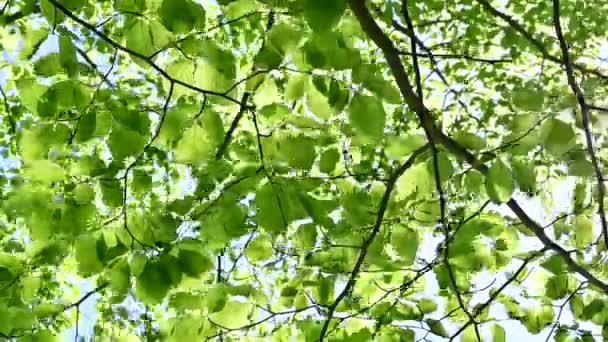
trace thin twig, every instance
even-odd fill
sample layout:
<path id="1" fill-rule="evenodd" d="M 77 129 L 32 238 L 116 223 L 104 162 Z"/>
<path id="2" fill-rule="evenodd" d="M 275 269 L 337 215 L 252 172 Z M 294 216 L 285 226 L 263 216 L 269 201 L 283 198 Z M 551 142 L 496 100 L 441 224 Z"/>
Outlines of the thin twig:
<path id="1" fill-rule="evenodd" d="M 393 174 L 386 185 L 386 189 L 380 203 L 375 225 L 371 233 L 363 243 L 358 257 L 348 280 L 341 293 L 336 297 L 334 301 L 329 307 L 327 317 L 322 326 L 318 341 L 323 341 L 326 336 L 329 326 L 337 307 L 354 286 L 361 267 L 366 256 L 369 247 L 379 232 L 383 222 L 385 212 L 386 212 L 392 192 L 400 176 L 411 167 L 419 156 L 429 148 L 428 144 L 413 153 L 404 164 L 401 165 Z"/>
<path id="2" fill-rule="evenodd" d="M 235 103 L 240 104 L 240 102 L 236 99 L 227 95 L 227 93 L 207 90 L 202 89 L 196 86 L 172 77 L 162 68 L 155 63 L 151 57 L 141 54 L 118 43 L 102 32 L 98 30 L 95 26 L 78 17 L 56 0 L 47 0 L 68 17 L 80 25 L 84 27 L 115 48 L 128 54 L 144 61 L 166 79 L 171 82 L 182 86 L 205 95 L 211 95 L 223 98 Z"/>

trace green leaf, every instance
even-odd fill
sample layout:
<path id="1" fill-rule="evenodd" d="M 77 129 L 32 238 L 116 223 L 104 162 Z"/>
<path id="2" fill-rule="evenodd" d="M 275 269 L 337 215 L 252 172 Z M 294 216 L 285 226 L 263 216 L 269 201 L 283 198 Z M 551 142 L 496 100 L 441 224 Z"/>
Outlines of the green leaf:
<path id="1" fill-rule="evenodd" d="M 89 103 L 89 99 L 90 97 L 87 89 L 78 82 L 70 80 L 56 82 L 47 90 L 39 101 L 37 107 L 38 115 L 42 117 L 69 118 L 73 116 L 72 110 L 84 110 Z"/>
<path id="2" fill-rule="evenodd" d="M 428 166 L 428 163 L 420 163 L 408 169 L 399 179 L 397 183 L 398 197 L 402 199 L 412 195 L 419 199 L 431 198 L 433 193 L 435 190 L 435 185 L 434 176 Z"/>
<path id="3" fill-rule="evenodd" d="M 142 271 L 136 278 L 135 288 L 136 290 L 136 296 L 145 303 L 152 304 L 158 304 L 165 298 L 172 284 L 171 279 L 167 274 L 167 270 L 164 264 L 159 261 L 148 261 L 145 265 Z"/>
<path id="4" fill-rule="evenodd" d="M 586 159 L 578 159 L 568 164 L 568 174 L 572 176 L 585 177 L 590 177 L 594 175 L 594 169 L 592 163 Z"/>
<path id="5" fill-rule="evenodd" d="M 565 264 L 564 266 L 563 260 L 560 256 L 553 254 L 555 255 L 552 255 L 543 262 L 541 264 L 542 267 L 556 275 L 562 274 L 566 269 Z"/>
<path id="6" fill-rule="evenodd" d="M 109 283 L 112 290 L 116 293 L 121 296 L 125 296 L 130 288 L 130 278 L 131 274 L 129 265 L 125 260 L 121 260 L 115 264 L 110 272 L 110 276 Z"/>
<path id="7" fill-rule="evenodd" d="M 159 49 L 164 47 L 171 42 L 172 36 L 171 34 L 162 24 L 155 20 L 145 20 L 137 17 L 129 28 L 126 34 L 126 47 L 144 57 L 148 58 Z M 134 57 L 134 61 L 138 64 L 144 67 L 148 65 L 144 60 Z"/>
<path id="8" fill-rule="evenodd" d="M 411 153 L 425 145 L 427 142 L 426 137 L 422 134 L 409 134 L 411 135 L 399 136 L 393 136 L 388 138 L 388 144 L 386 150 L 387 155 L 392 158 L 399 159 L 410 155 Z"/>
<path id="9" fill-rule="evenodd" d="M 327 173 L 331 173 L 336 167 L 336 165 L 339 161 L 341 156 L 339 150 L 336 148 L 331 148 L 324 151 L 321 155 L 319 163 L 319 168 L 321 172 Z"/>
<path id="10" fill-rule="evenodd" d="M 219 312 L 225 307 L 228 300 L 228 293 L 224 285 L 220 284 L 209 289 L 205 297 L 205 304 L 211 313 Z"/>
<path id="11" fill-rule="evenodd" d="M 442 337 L 447 338 L 449 337 L 449 334 L 443 325 L 442 322 L 434 319 L 429 318 L 425 320 L 425 321 L 429 327 L 430 331 L 434 334 Z"/>
<path id="12" fill-rule="evenodd" d="M 170 31 L 178 33 L 187 33 L 193 29 L 202 30 L 205 26 L 205 11 L 202 6 L 190 0 L 164 0 L 158 13 L 163 23 Z"/>
<path id="13" fill-rule="evenodd" d="M 128 12 L 137 13 L 139 14 L 144 12 L 147 7 L 146 6 L 146 0 L 114 0 L 114 8 L 118 11 L 123 11 Z"/>
<path id="14" fill-rule="evenodd" d="M 576 216 L 574 220 L 575 232 L 575 240 L 577 248 L 585 248 L 589 246 L 593 240 L 593 224 L 590 219 L 584 216 Z"/>
<path id="15" fill-rule="evenodd" d="M 51 77 L 57 75 L 63 71 L 61 63 L 61 58 L 59 53 L 54 52 L 46 55 L 37 60 L 34 65 L 34 70 L 36 75 L 40 76 Z"/>
<path id="16" fill-rule="evenodd" d="M 102 199 L 104 204 L 110 207 L 119 207 L 123 205 L 123 191 L 122 184 L 117 180 L 111 181 L 107 181 L 103 180 L 100 182 L 100 186 L 102 195 Z"/>
<path id="17" fill-rule="evenodd" d="M 321 0 L 305 0 L 303 5 L 304 7 L 304 16 L 309 26 L 315 31 L 321 33 L 330 30 L 338 24 L 346 8 L 346 0 L 339 0 L 328 2 Z"/>
<path id="18" fill-rule="evenodd" d="M 181 163 L 196 164 L 200 164 L 204 163 L 212 156 L 213 156 L 223 140 L 224 132 L 223 123 L 217 112 L 208 112 L 201 118 L 200 122 L 196 123 L 183 134 L 182 138 L 178 143 L 174 151 L 176 160 Z"/>
<path id="19" fill-rule="evenodd" d="M 94 111 L 90 111 L 81 115 L 79 119 L 78 130 L 76 133 L 75 140 L 78 142 L 86 142 L 94 137 L 97 129 L 97 115 Z"/>
<path id="20" fill-rule="evenodd" d="M 299 169 L 309 170 L 313 166 L 316 156 L 314 140 L 303 135 L 299 135 L 297 136 L 289 136 L 281 140 L 279 148 L 280 152 L 288 162 L 289 166 Z"/>
<path id="21" fill-rule="evenodd" d="M 29 161 L 26 165 L 25 174 L 30 180 L 38 182 L 45 184 L 49 184 L 55 182 L 61 181 L 64 176 L 64 169 L 59 165 L 49 160 L 38 160 L 34 161 Z"/>
<path id="22" fill-rule="evenodd" d="M 556 300 L 567 296 L 573 285 L 575 286 L 575 282 L 566 274 L 561 274 L 549 278 L 545 284 L 545 294 L 548 298 Z"/>
<path id="23" fill-rule="evenodd" d="M 251 306 L 249 304 L 236 301 L 233 300 L 226 303 L 224 308 L 220 311 L 210 315 L 210 319 L 215 323 L 219 325 L 228 329 L 237 329 L 241 327 L 246 325 L 249 321 L 248 315 L 251 310 Z"/>
<path id="24" fill-rule="evenodd" d="M 272 243 L 269 237 L 264 235 L 257 235 L 249 244 L 246 249 L 245 253 L 248 259 L 252 262 L 257 262 L 265 260 L 271 257 L 273 253 Z"/>
<path id="25" fill-rule="evenodd" d="M 386 121 L 386 114 L 381 102 L 376 97 L 358 94 L 354 96 L 349 105 L 348 112 L 349 121 L 356 131 L 365 136 L 377 139 L 381 138 L 383 134 Z"/>
<path id="26" fill-rule="evenodd" d="M 42 27 L 40 28 L 33 28 L 35 29 L 25 28 L 23 34 L 24 34 L 23 41 L 23 45 L 19 53 L 19 57 L 23 59 L 30 59 L 38 50 L 41 44 L 48 38 L 49 30 L 47 27 Z"/>
<path id="27" fill-rule="evenodd" d="M 462 333 L 460 341 L 463 342 L 475 342 L 480 340 L 477 338 L 477 334 L 474 326 L 468 326 Z"/>
<path id="28" fill-rule="evenodd" d="M 302 75 L 298 75 L 290 78 L 287 82 L 285 89 L 285 96 L 286 100 L 291 101 L 296 100 L 300 98 L 304 95 L 307 88 L 307 77 Z"/>
<path id="29" fill-rule="evenodd" d="M 103 270 L 103 266 L 100 260 L 99 260 L 97 252 L 96 241 L 93 237 L 87 236 L 77 241 L 76 246 L 76 257 L 78 265 L 78 269 L 79 273 L 86 277 L 99 273 Z"/>
<path id="30" fill-rule="evenodd" d="M 309 84 L 307 88 L 306 95 L 306 103 L 312 113 L 319 118 L 325 120 L 330 118 L 336 113 L 329 103 L 327 98 L 313 85 Z"/>
<path id="31" fill-rule="evenodd" d="M 61 65 L 69 76 L 72 77 L 77 76 L 79 67 L 77 57 L 77 52 L 71 38 L 67 35 L 61 35 L 59 39 L 59 61 Z"/>
<path id="32" fill-rule="evenodd" d="M 202 244 L 198 250 L 194 250 L 183 248 L 179 249 L 178 259 L 178 263 L 180 271 L 187 275 L 191 277 L 198 277 L 203 273 L 208 271 L 212 269 L 213 264 L 209 256 L 205 255 L 202 249 Z"/>
<path id="33" fill-rule="evenodd" d="M 488 170 L 485 184 L 488 195 L 493 202 L 499 204 L 507 202 L 511 197 L 514 191 L 514 184 L 511 171 L 505 163 L 500 160 L 496 160 Z"/>
<path id="34" fill-rule="evenodd" d="M 418 307 L 422 313 L 426 314 L 431 313 L 436 311 L 438 307 L 437 303 L 430 299 L 424 298 L 420 300 L 419 300 L 417 304 Z"/>
<path id="35" fill-rule="evenodd" d="M 267 229 L 274 232 L 282 231 L 286 228 L 286 224 L 283 211 L 282 203 L 279 199 L 278 195 L 275 191 L 274 186 L 270 183 L 266 183 L 257 190 L 255 202 L 256 204 L 256 213 L 258 224 Z"/>
<path id="36" fill-rule="evenodd" d="M 512 94 L 512 100 L 514 105 L 522 109 L 527 111 L 538 112 L 543 110 L 544 106 L 544 98 L 545 96 L 542 88 L 532 84 L 526 84 L 526 88 L 516 89 Z"/>
<path id="37" fill-rule="evenodd" d="M 410 265 L 415 261 L 416 253 L 417 255 L 419 241 L 418 240 L 418 234 L 412 229 L 399 225 L 393 227 L 391 235 L 391 243 L 405 264 Z"/>
<path id="38" fill-rule="evenodd" d="M 47 87 L 40 84 L 33 78 L 21 78 L 15 82 L 21 99 L 22 104 L 31 112 L 36 115 L 37 115 L 38 102 L 39 100 L 47 90 Z"/>
<path id="39" fill-rule="evenodd" d="M 74 200 L 79 204 L 87 204 L 94 200 L 95 196 L 95 192 L 93 188 L 93 187 L 88 184 L 79 184 L 74 188 L 73 192 Z"/>
<path id="40" fill-rule="evenodd" d="M 119 161 L 132 156 L 136 156 L 142 152 L 147 142 L 147 138 L 141 135 L 140 133 L 118 124 L 113 126 L 112 130 L 108 139 L 108 146 L 115 160 Z"/>
<path id="41" fill-rule="evenodd" d="M 498 324 L 493 324 L 490 326 L 490 330 L 492 334 L 492 341 L 495 342 L 506 342 L 506 334 L 504 328 Z"/>
<path id="42" fill-rule="evenodd" d="M 454 139 L 465 148 L 473 150 L 481 150 L 485 148 L 486 144 L 485 140 L 478 135 L 477 134 L 465 131 L 459 131 L 454 135 Z"/>
<path id="43" fill-rule="evenodd" d="M 557 157 L 561 157 L 561 156 L 576 146 L 576 137 L 573 126 L 559 119 L 551 118 L 544 122 L 541 128 L 541 132 L 544 142 L 543 147 L 547 149 L 549 152 Z"/>
<path id="44" fill-rule="evenodd" d="M 513 176 L 521 190 L 528 193 L 533 194 L 536 192 L 536 176 L 534 162 L 517 159 L 519 160 L 513 160 L 511 164 L 513 168 Z"/>
<path id="45" fill-rule="evenodd" d="M 65 16 L 62 11 L 58 9 L 48 0 L 40 0 L 40 10 L 41 12 L 48 22 L 50 26 L 54 27 L 59 24 L 62 23 L 65 18 Z"/>
<path id="46" fill-rule="evenodd" d="M 532 308 L 524 310 L 524 314 L 522 322 L 529 332 L 534 334 L 538 334 L 541 330 L 553 322 L 554 314 L 553 308 L 549 306 L 542 306 L 537 308 Z"/>

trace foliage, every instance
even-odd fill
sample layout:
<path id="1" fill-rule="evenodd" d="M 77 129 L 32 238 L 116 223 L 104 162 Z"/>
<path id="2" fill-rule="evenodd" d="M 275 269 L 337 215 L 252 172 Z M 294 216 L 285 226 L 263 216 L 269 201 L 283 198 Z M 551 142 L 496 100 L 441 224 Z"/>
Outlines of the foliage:
<path id="1" fill-rule="evenodd" d="M 569 0 L 547 2 L 471 0 L 440 1 L 318 0 L 5 0 L 0 10 L 2 153 L 0 236 L 0 335 L 5 339 L 52 341 L 70 327 L 77 337 L 83 333 L 83 305 L 95 303 L 94 335 L 104 340 L 189 341 L 208 340 L 343 341 L 489 340 L 511 340 L 512 320 L 537 338 L 558 341 L 608 340 L 608 224 L 604 215 L 606 142 L 603 101 L 608 75 L 601 58 L 606 53 L 606 3 Z M 84 279 L 94 290 L 78 292 Z M 553 192 L 572 194 L 554 200 Z M 530 203 L 542 207 L 540 218 Z"/>

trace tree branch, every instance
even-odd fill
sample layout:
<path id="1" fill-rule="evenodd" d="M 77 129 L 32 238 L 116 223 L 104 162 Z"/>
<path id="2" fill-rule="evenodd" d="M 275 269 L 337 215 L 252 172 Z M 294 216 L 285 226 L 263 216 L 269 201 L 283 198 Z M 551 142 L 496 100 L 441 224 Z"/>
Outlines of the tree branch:
<path id="1" fill-rule="evenodd" d="M 493 15 L 500 18 L 509 24 L 509 26 L 516 31 L 527 40 L 541 53 L 542 57 L 555 63 L 564 65 L 566 61 L 552 55 L 543 44 L 543 43 L 534 37 L 531 32 L 525 29 L 523 26 L 510 16 L 496 9 L 486 0 L 474 0 L 478 3 L 488 12 Z M 604 79 L 608 79 L 608 76 L 596 70 L 589 69 L 582 65 L 572 64 L 572 67 L 582 72 L 591 74 Z"/>
<path id="2" fill-rule="evenodd" d="M 206 90 L 172 77 L 163 69 L 154 62 L 150 56 L 147 56 L 132 50 L 118 43 L 102 32 L 98 30 L 95 26 L 85 21 L 74 14 L 56 0 L 47 0 L 50 2 L 60 11 L 68 17 L 94 34 L 115 48 L 128 54 L 134 57 L 136 57 L 144 61 L 169 81 L 205 95 L 211 95 L 220 97 L 228 100 L 234 103 L 241 104 L 238 100 L 232 97 L 228 96 L 226 92 L 221 92 Z"/>
<path id="3" fill-rule="evenodd" d="M 477 157 L 441 131 L 437 129 L 430 112 L 423 104 L 414 92 L 399 57 L 399 53 L 371 16 L 365 5 L 365 0 L 349 0 L 350 6 L 363 29 L 382 51 L 385 57 L 404 99 L 408 105 L 417 115 L 423 127 L 427 130 L 431 131 L 435 138 L 449 151 L 458 157 L 463 159 L 482 174 L 487 174 L 489 168 L 477 159 Z M 604 283 L 575 261 L 564 249 L 549 238 L 539 224 L 529 217 L 516 200 L 512 198 L 506 204 L 513 212 L 539 239 L 543 244 L 558 254 L 572 270 L 579 274 L 604 292 L 608 293 L 608 284 Z"/>
<path id="4" fill-rule="evenodd" d="M 435 53 L 431 54 L 418 52 L 417 54 L 419 57 L 423 57 L 430 58 L 432 55 L 436 58 L 451 59 L 462 59 L 471 61 L 476 62 L 491 64 L 508 63 L 512 62 L 512 59 L 505 58 L 503 59 L 494 59 L 477 57 L 464 54 L 455 54 L 439 53 Z M 399 54 L 411 56 L 414 52 L 402 51 Z"/>
<path id="5" fill-rule="evenodd" d="M 568 45 L 564 37 L 560 21 L 560 17 L 559 0 L 553 0 L 553 21 L 557 37 L 559 41 L 567 77 L 568 83 L 572 91 L 576 98 L 581 110 L 582 124 L 585 135 L 587 150 L 590 156 L 592 164 L 597 181 L 598 190 L 597 194 L 598 210 L 598 214 L 600 218 L 602 233 L 604 240 L 604 244 L 608 249 L 608 222 L 606 218 L 604 206 L 605 190 L 604 178 L 600 166 L 599 158 L 595 152 L 593 138 L 590 127 L 589 112 L 589 108 L 587 104 L 583 93 L 576 81 L 568 50 Z"/>
<path id="6" fill-rule="evenodd" d="M 362 243 L 361 250 L 348 280 L 343 290 L 329 307 L 327 317 L 322 327 L 318 341 L 323 341 L 327 332 L 336 309 L 341 302 L 352 289 L 354 286 L 369 247 L 379 232 L 389 203 L 390 197 L 398 179 L 402 175 L 410 168 L 412 167 L 415 161 L 430 145 L 427 144 L 413 153 L 404 164 L 401 165 L 393 174 L 387 183 L 385 191 L 379 205 L 379 209 L 374 227 L 367 239 Z"/>
<path id="7" fill-rule="evenodd" d="M 247 102 L 250 95 L 249 92 L 245 92 L 242 97 L 239 111 L 232 122 L 230 127 L 225 136 L 224 140 L 222 144 L 219 148 L 216 154 L 216 159 L 220 159 L 224 154 L 230 142 L 233 135 L 237 128 L 239 123 L 243 116 L 247 108 Z"/>

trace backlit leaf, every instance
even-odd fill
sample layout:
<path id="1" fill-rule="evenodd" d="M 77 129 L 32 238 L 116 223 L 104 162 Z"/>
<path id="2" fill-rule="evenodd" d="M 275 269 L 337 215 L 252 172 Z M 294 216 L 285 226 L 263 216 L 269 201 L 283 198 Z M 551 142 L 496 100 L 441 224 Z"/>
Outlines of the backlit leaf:
<path id="1" fill-rule="evenodd" d="M 508 201 L 512 196 L 514 189 L 514 184 L 511 171 L 505 163 L 499 160 L 493 163 L 488 172 L 485 183 L 487 192 L 492 201 L 499 204 Z"/>

